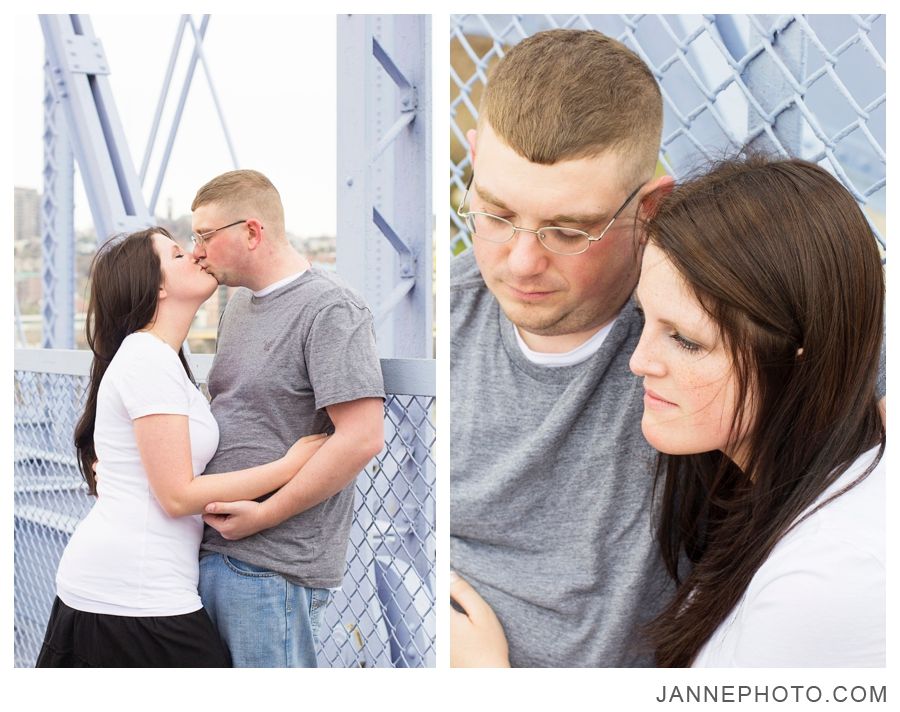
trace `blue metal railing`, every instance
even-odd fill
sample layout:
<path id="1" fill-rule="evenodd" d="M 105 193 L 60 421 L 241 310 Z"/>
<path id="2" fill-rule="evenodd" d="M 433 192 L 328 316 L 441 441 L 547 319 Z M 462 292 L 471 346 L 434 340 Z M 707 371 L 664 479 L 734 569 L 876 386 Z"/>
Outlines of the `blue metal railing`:
<path id="1" fill-rule="evenodd" d="M 435 372 L 433 360 L 395 359 L 381 361 L 388 396 L 385 403 L 385 447 L 357 480 L 357 499 L 343 588 L 333 596 L 325 613 L 319 651 L 319 664 L 332 667 L 429 667 L 435 665 L 435 530 L 434 419 Z M 15 351 L 14 517 L 15 555 L 15 665 L 32 666 L 40 646 L 55 591 L 54 579 L 58 560 L 73 530 L 92 504 L 77 468 L 71 443 L 73 426 L 80 414 L 92 355 L 86 351 L 21 349 Z M 199 382 L 204 383 L 213 357 L 194 355 L 191 366 Z"/>

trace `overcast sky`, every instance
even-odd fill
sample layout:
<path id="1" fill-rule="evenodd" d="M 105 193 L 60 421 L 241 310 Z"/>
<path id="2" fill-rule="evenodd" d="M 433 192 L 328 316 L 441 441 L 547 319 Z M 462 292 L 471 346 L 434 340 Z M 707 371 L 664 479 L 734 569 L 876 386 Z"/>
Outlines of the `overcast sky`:
<path id="1" fill-rule="evenodd" d="M 287 230 L 298 235 L 335 234 L 335 153 L 336 149 L 335 16 L 212 15 L 203 47 L 240 167 L 261 170 L 277 185 L 285 205 Z M 109 78 L 136 172 L 140 170 L 180 17 L 176 15 L 92 15 L 93 29 L 104 48 L 111 72 Z M 157 205 L 157 215 L 166 215 L 170 198 L 173 217 L 188 213 L 196 189 L 212 176 L 234 169 L 202 66 L 198 63 Z M 43 37 L 37 15 L 15 15 L 14 185 L 42 189 L 43 69 Z M 175 71 L 144 190 L 148 202 L 183 81 L 193 42 L 188 28 Z M 80 230 L 93 224 L 80 181 L 76 179 L 76 225 Z M 201 15 L 194 18 L 199 29 Z"/>

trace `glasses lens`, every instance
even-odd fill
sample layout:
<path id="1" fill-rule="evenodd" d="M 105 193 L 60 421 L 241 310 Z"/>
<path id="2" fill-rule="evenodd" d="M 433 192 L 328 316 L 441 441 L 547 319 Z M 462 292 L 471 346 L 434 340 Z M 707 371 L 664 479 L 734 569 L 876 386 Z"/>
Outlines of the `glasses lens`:
<path id="1" fill-rule="evenodd" d="M 515 232 L 513 225 L 504 219 L 485 213 L 470 213 L 466 219 L 468 228 L 472 234 L 481 239 L 491 242 L 501 243 L 509 240 Z"/>
<path id="2" fill-rule="evenodd" d="M 586 250 L 589 245 L 589 237 L 587 233 L 579 230 L 552 227 L 550 228 L 541 228 L 540 233 L 543 244 L 551 251 L 561 254 L 578 254 Z"/>
<path id="3" fill-rule="evenodd" d="M 202 240 L 197 234 L 192 232 L 190 236 L 191 242 L 193 245 L 198 246 L 202 244 Z"/>

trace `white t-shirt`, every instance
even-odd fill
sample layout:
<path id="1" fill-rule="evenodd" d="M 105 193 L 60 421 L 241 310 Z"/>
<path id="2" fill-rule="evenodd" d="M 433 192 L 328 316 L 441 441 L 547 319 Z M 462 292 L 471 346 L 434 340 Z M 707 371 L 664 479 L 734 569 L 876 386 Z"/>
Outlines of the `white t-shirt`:
<path id="1" fill-rule="evenodd" d="M 745 595 L 700 651 L 693 667 L 881 667 L 885 666 L 886 549 L 885 462 L 883 458 L 865 480 L 803 521 L 778 542 L 772 552 L 753 577 Z M 854 481 L 873 462 L 877 447 L 864 454 L 820 497 L 822 501 Z"/>
<path id="2" fill-rule="evenodd" d="M 524 356 L 531 362 L 545 367 L 558 368 L 582 363 L 595 354 L 600 348 L 617 320 L 613 319 L 610 323 L 603 327 L 580 345 L 570 351 L 562 353 L 551 353 L 534 351 L 525 342 L 520 333 L 518 327 L 514 330 L 517 342 Z"/>
<path id="3" fill-rule="evenodd" d="M 85 519 L 78 525 L 63 554 L 57 573 L 57 595 L 68 607 L 88 612 L 126 616 L 168 616 L 194 612 L 202 606 L 197 589 L 199 575 L 198 554 L 204 525 L 199 515 L 171 518 L 162 509 L 150 489 L 134 436 L 133 420 L 151 414 L 188 414 L 193 475 L 201 474 L 217 449 L 219 432 L 206 399 L 186 375 L 175 350 L 150 333 L 137 332 L 126 337 L 102 379 L 98 394 L 95 429 L 95 446 L 98 458 L 98 499 Z"/>

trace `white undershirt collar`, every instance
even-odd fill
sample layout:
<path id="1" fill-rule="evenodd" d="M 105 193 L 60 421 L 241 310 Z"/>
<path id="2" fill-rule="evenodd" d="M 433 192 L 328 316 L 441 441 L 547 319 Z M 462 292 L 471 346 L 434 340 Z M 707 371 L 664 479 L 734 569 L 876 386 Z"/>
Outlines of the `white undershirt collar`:
<path id="1" fill-rule="evenodd" d="M 298 272 L 288 276 L 260 290 L 252 292 L 254 297 L 262 297 L 267 295 L 284 286 L 285 286 L 298 278 L 307 271 L 308 267 Z"/>
<path id="2" fill-rule="evenodd" d="M 583 343 L 570 351 L 562 353 L 547 353 L 535 351 L 528 347 L 522 338 L 518 328 L 514 329 L 517 342 L 523 354 L 530 362 L 547 367 L 561 367 L 579 364 L 587 360 L 597 352 L 612 329 L 618 316 Z"/>

